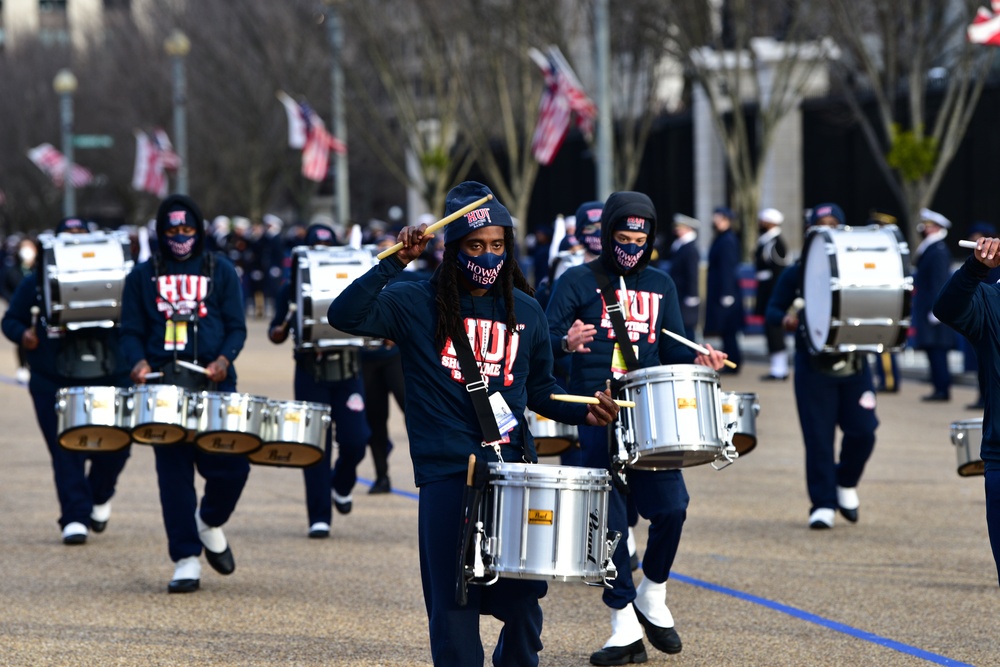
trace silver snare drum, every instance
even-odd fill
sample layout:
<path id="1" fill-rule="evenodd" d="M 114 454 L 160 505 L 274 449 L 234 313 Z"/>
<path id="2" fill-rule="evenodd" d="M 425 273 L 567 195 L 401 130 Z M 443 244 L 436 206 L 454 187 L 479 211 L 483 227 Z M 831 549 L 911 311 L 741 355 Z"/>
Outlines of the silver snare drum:
<path id="1" fill-rule="evenodd" d="M 195 401 L 193 413 L 197 418 L 197 431 L 194 440 L 198 447 L 210 453 L 241 455 L 248 454 L 260 448 L 262 442 L 261 433 L 265 419 L 267 399 L 249 394 L 224 392 L 214 392 L 204 391 L 189 395 L 189 400 Z"/>
<path id="2" fill-rule="evenodd" d="M 323 458 L 327 432 L 331 422 L 331 411 L 328 405 L 317 403 L 294 401 L 272 401 L 268 405 L 268 413 L 263 433 L 263 443 L 260 449 L 248 456 L 250 463 L 283 467 L 306 467 L 319 462 Z"/>
<path id="3" fill-rule="evenodd" d="M 186 439 L 189 414 L 189 410 L 194 407 L 193 401 L 189 403 L 189 394 L 183 387 L 172 385 L 152 385 L 138 385 L 133 389 L 134 413 L 132 439 L 138 443 L 156 445 L 174 444 Z"/>
<path id="4" fill-rule="evenodd" d="M 603 469 L 516 463 L 489 463 L 489 486 L 479 510 L 483 533 L 478 536 L 478 552 L 482 557 L 486 576 L 527 579 L 573 581 L 603 585 L 607 579 L 615 577 L 616 571 L 611 559 L 618 540 L 618 534 L 610 535 L 607 530 L 607 508 L 611 475 Z"/>
<path id="5" fill-rule="evenodd" d="M 299 348 L 338 346 L 363 346 L 367 343 L 363 337 L 351 336 L 332 327 L 329 323 L 327 315 L 330 304 L 347 286 L 374 266 L 376 261 L 370 251 L 345 247 L 313 247 L 301 246 L 292 250 L 292 271 L 295 272 L 297 289 L 296 300 L 296 324 Z"/>
<path id="6" fill-rule="evenodd" d="M 718 374 L 708 367 L 691 364 L 676 364 L 642 369 L 628 373 L 624 376 L 623 398 L 635 402 L 635 408 L 621 409 L 617 429 L 618 439 L 629 450 L 629 467 L 651 470 L 674 469 L 710 463 L 720 459 L 731 460 L 731 447 L 724 444 L 720 402 Z"/>
<path id="7" fill-rule="evenodd" d="M 530 410 L 526 410 L 525 417 L 528 428 L 534 439 L 536 451 L 539 457 L 544 456 L 555 456 L 563 453 L 574 446 L 578 446 L 578 432 L 576 426 L 566 424 L 549 419 Z"/>
<path id="8" fill-rule="evenodd" d="M 729 429 L 732 425 L 732 443 L 739 455 L 745 455 L 754 449 L 757 443 L 756 422 L 756 417 L 760 410 L 757 393 L 720 392 L 720 398 L 723 428 Z"/>
<path id="9" fill-rule="evenodd" d="M 967 477 L 985 474 L 985 467 L 980 455 L 980 450 L 982 442 L 982 430 L 983 418 L 975 418 L 952 422 L 950 426 L 950 434 L 952 442 L 956 448 L 957 460 L 957 471 L 959 476 Z"/>
<path id="10" fill-rule="evenodd" d="M 58 441 L 63 448 L 75 451 L 119 451 L 130 444 L 132 410 L 131 389 L 106 386 L 78 387 L 60 388 L 56 394 L 56 406 Z"/>

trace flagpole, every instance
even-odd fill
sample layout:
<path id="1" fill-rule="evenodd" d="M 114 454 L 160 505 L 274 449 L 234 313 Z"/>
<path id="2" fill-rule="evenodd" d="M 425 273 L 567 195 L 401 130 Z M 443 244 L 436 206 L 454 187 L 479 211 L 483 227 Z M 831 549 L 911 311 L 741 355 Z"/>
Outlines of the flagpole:
<path id="1" fill-rule="evenodd" d="M 64 191 L 63 214 L 66 218 L 76 216 L 75 191 L 72 175 L 74 158 L 73 149 L 73 95 L 77 87 L 77 79 L 69 69 L 62 69 L 57 74 L 53 82 L 54 91 L 60 96 L 60 115 L 64 161 L 63 184 Z"/>
<path id="2" fill-rule="evenodd" d="M 610 41 L 608 19 L 608 0 L 595 0 L 595 45 L 598 95 L 598 126 L 596 140 L 596 174 L 598 198 L 603 201 L 613 192 L 613 186 L 612 113 L 610 96 L 609 63 Z"/>
<path id="3" fill-rule="evenodd" d="M 186 81 L 184 60 L 190 50 L 191 43 L 188 37 L 178 29 L 174 29 L 166 39 L 164 45 L 167 53 L 172 61 L 174 141 L 176 146 L 176 153 L 179 159 L 177 174 L 176 193 L 188 195 L 188 166 L 186 120 Z"/>
<path id="4" fill-rule="evenodd" d="M 341 61 L 342 43 L 341 21 L 336 7 L 338 0 L 324 0 L 327 6 L 328 35 L 331 49 L 331 83 L 332 105 L 331 132 L 334 138 L 347 145 L 347 130 L 345 120 L 344 99 L 344 79 Z M 335 182 L 336 214 L 338 224 L 346 230 L 350 222 L 350 204 L 348 164 L 348 158 L 346 153 L 337 150 L 335 154 Z"/>

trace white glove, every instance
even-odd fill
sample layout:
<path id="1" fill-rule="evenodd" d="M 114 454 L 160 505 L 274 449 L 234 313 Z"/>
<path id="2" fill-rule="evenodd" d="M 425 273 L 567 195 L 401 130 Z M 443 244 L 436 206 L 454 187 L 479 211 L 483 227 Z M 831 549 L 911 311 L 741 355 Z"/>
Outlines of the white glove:
<path id="1" fill-rule="evenodd" d="M 732 306 L 735 302 L 735 297 L 729 296 L 725 296 L 720 299 L 721 305 L 725 308 Z"/>

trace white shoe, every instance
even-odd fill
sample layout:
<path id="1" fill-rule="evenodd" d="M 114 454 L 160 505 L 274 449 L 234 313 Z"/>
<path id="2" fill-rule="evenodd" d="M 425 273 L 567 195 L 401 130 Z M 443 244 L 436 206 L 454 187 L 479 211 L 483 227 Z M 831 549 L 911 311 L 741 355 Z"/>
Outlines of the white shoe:
<path id="1" fill-rule="evenodd" d="M 182 559 L 176 562 L 172 580 L 200 580 L 201 566 L 198 556 L 191 556 Z"/>
<path id="2" fill-rule="evenodd" d="M 205 548 L 214 553 L 221 553 L 225 551 L 228 545 L 225 535 L 220 527 L 210 527 L 200 518 L 200 513 L 197 509 L 195 516 L 200 540 Z"/>
<path id="3" fill-rule="evenodd" d="M 835 513 L 832 508 L 818 508 L 812 512 L 809 518 L 809 527 L 812 529 L 829 529 L 833 527 L 834 523 Z"/>
<path id="4" fill-rule="evenodd" d="M 20 384 L 24 385 L 28 383 L 30 379 L 30 371 L 26 368 L 20 367 L 16 370 L 15 375 L 16 381 Z"/>
<path id="5" fill-rule="evenodd" d="M 71 522 L 63 528 L 62 537 L 64 544 L 73 545 L 85 543 L 88 535 L 88 530 L 86 526 L 79 522 Z"/>
<path id="6" fill-rule="evenodd" d="M 838 506 L 841 514 L 849 521 L 853 523 L 857 523 L 859 516 L 858 510 L 860 503 L 858 494 L 855 487 L 839 487 L 838 485 L 837 490 Z"/>

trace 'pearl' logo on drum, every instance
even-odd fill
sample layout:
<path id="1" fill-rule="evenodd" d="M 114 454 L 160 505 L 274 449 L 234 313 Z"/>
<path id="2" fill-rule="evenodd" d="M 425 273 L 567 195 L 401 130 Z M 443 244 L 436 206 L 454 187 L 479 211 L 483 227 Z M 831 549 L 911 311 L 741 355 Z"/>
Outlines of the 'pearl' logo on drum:
<path id="1" fill-rule="evenodd" d="M 677 399 L 677 405 L 678 409 L 697 409 L 697 398 L 684 398 L 682 397 Z"/>
<path id="2" fill-rule="evenodd" d="M 591 563 L 598 564 L 598 560 L 594 551 L 594 535 L 600 528 L 600 518 L 596 511 L 590 513 L 588 516 L 587 554 L 587 561 Z M 599 535 L 597 539 L 601 539 Z"/>
<path id="3" fill-rule="evenodd" d="M 552 510 L 540 510 L 528 509 L 528 521 L 529 525 L 553 525 L 554 514 Z"/>

